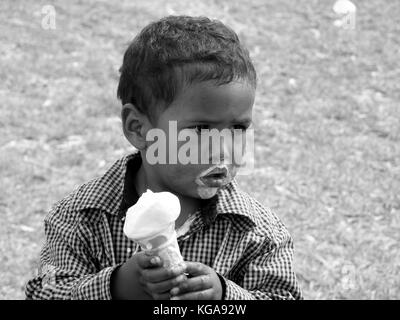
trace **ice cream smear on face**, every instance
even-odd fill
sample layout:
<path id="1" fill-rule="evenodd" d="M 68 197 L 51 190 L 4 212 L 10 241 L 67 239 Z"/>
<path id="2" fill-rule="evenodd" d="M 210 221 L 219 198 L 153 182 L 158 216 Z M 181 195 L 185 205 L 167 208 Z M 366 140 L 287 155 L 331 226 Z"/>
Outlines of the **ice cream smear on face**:
<path id="1" fill-rule="evenodd" d="M 175 221 L 179 216 L 181 209 L 179 199 L 173 194 L 169 192 L 153 192 L 148 189 L 139 199 L 136 204 L 128 209 L 123 230 L 126 236 L 130 239 L 138 243 L 144 250 L 153 251 L 163 260 L 164 266 L 172 266 L 177 265 L 183 262 L 180 252 L 176 237 L 175 226 Z"/>
<path id="2" fill-rule="evenodd" d="M 229 183 L 232 179 L 232 175 L 227 165 L 225 164 L 218 164 L 220 165 L 215 165 L 209 168 L 198 175 L 195 181 L 197 185 L 197 191 L 199 195 L 202 199 L 207 199 L 213 197 L 217 192 L 219 188 Z"/>

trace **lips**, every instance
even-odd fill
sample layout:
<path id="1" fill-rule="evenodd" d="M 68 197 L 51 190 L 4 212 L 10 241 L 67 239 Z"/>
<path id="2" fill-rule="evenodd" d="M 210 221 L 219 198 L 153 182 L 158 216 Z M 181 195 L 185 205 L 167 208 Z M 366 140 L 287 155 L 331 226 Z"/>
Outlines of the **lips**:
<path id="1" fill-rule="evenodd" d="M 214 168 L 204 176 L 207 177 L 214 177 L 227 176 L 228 174 L 228 170 L 226 166 L 224 164 L 223 166 Z"/>
<path id="2" fill-rule="evenodd" d="M 229 172 L 225 165 L 221 167 L 216 167 L 209 172 L 205 175 L 201 177 L 200 176 L 200 180 L 204 183 L 203 184 L 209 187 L 221 187 L 225 185 L 230 182 Z"/>

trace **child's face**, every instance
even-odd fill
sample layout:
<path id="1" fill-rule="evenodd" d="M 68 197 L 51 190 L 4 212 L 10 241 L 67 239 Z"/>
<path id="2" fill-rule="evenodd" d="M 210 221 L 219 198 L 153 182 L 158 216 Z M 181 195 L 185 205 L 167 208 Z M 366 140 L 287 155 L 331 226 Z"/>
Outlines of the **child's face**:
<path id="1" fill-rule="evenodd" d="M 154 178 L 163 189 L 186 196 L 196 198 L 210 198 L 222 187 L 231 181 L 236 174 L 237 167 L 231 161 L 223 170 L 227 175 L 224 180 L 199 178 L 216 164 L 200 162 L 200 155 L 204 150 L 204 142 L 201 146 L 201 129 L 236 129 L 247 128 L 252 122 L 252 109 L 254 101 L 255 91 L 251 86 L 244 82 L 232 82 L 228 84 L 218 86 L 210 82 L 203 82 L 193 84 L 183 90 L 168 108 L 159 114 L 155 127 L 164 131 L 167 139 L 166 156 L 167 164 L 156 164 L 148 166 L 151 171 L 148 175 Z M 197 135 L 195 142 L 199 155 L 199 164 L 181 164 L 179 157 L 176 164 L 167 163 L 171 158 L 168 150 L 171 143 L 176 143 L 177 150 L 186 143 L 171 137 L 172 141 L 169 140 L 170 121 L 176 121 L 178 134 L 183 130 Z M 216 158 L 224 163 L 220 152 L 214 155 L 210 149 L 210 158 L 215 162 Z"/>

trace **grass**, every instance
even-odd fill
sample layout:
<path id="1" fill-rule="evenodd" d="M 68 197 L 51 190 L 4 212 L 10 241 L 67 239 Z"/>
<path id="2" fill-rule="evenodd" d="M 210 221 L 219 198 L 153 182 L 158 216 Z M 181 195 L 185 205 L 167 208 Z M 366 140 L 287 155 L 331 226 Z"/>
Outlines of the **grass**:
<path id="1" fill-rule="evenodd" d="M 205 15 L 220 19 L 232 27 L 249 49 L 258 72 L 259 82 L 254 114 L 256 134 L 256 167 L 252 175 L 239 177 L 242 188 L 273 209 L 283 220 L 295 239 L 295 265 L 306 299 L 400 299 L 400 195 L 400 81 L 399 54 L 400 4 L 395 1 L 354 1 L 358 8 L 355 31 L 334 27 L 333 1 L 288 0 L 204 1 L 191 4 L 185 1 L 120 1 L 113 3 L 105 1 L 1 1 L 0 68 L 0 173 L 0 216 L 0 299 L 22 299 L 25 281 L 36 273 L 38 255 L 43 241 L 43 219 L 52 204 L 86 181 L 100 175 L 118 158 L 132 150 L 123 137 L 119 121 L 120 105 L 116 98 L 118 71 L 127 42 L 148 22 L 169 14 Z M 50 3 L 56 8 L 56 30 L 44 30 L 41 26 L 41 6 Z"/>

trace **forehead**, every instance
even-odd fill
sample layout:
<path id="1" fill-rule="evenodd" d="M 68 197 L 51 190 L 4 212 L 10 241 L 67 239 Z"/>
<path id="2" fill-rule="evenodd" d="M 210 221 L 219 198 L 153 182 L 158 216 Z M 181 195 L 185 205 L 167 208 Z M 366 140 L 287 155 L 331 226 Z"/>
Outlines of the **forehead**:
<path id="1" fill-rule="evenodd" d="M 233 82 L 221 85 L 217 85 L 210 81 L 191 84 L 184 89 L 173 102 L 165 111 L 165 115 L 169 120 L 174 119 L 182 121 L 219 121 L 240 120 L 236 118 L 251 118 L 252 107 L 254 102 L 255 90 L 250 85 L 245 82 Z"/>

